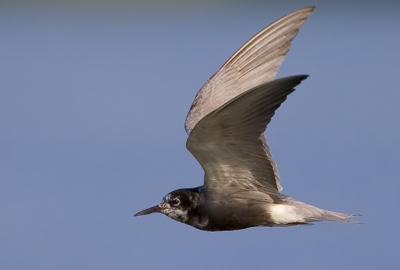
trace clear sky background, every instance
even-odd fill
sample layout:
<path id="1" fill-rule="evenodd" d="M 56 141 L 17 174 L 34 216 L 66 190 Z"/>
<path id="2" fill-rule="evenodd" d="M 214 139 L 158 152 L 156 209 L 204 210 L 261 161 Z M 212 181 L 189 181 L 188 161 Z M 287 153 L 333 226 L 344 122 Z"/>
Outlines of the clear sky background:
<path id="1" fill-rule="evenodd" d="M 399 269 L 400 143 L 400 91 L 399 87 L 400 67 L 400 5 L 387 1 L 342 3 L 338 1 L 213 2 L 192 5 L 175 2 L 145 4 L 141 2 L 97 5 L 88 1 L 80 5 L 74 3 L 48 6 L 39 3 L 19 6 L 2 5 L 0 19 L 0 269 L 58 269 L 344 269 Z M 233 232 L 211 233 L 200 231 L 158 215 L 137 218 L 131 217 L 135 212 L 159 202 L 162 196 L 174 189 L 202 185 L 203 171 L 185 148 L 186 135 L 183 125 L 186 114 L 196 92 L 224 61 L 250 37 L 269 23 L 293 10 L 314 4 L 318 8 L 298 36 L 278 76 L 311 74 L 277 112 L 268 130 L 269 142 L 278 165 L 285 194 L 327 209 L 362 214 L 362 224 L 321 223 L 313 226 L 285 228 L 255 228 Z"/>

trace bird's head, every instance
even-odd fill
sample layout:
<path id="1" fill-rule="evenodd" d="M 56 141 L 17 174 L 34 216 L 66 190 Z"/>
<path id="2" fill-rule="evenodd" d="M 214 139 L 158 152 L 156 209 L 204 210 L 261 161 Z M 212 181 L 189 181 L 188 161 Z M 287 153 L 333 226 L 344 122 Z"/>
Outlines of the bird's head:
<path id="1" fill-rule="evenodd" d="M 135 214 L 135 216 L 139 216 L 154 213 L 162 213 L 175 220 L 186 223 L 188 219 L 188 215 L 189 211 L 197 205 L 198 197 L 198 193 L 194 192 L 189 189 L 180 189 L 169 193 L 165 196 L 164 196 L 162 200 L 159 204 L 149 208 L 141 211 Z"/>

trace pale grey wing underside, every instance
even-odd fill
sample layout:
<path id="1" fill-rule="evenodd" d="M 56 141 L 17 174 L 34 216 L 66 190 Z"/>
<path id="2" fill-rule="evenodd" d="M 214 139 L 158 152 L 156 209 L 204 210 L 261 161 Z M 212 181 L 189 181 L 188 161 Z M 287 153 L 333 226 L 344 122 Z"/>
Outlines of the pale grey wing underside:
<path id="1" fill-rule="evenodd" d="M 275 111 L 291 92 L 294 91 L 294 87 L 307 77 L 306 75 L 299 75 L 280 79 L 267 83 L 241 94 L 205 117 L 198 123 L 191 133 L 187 141 L 187 148 L 192 153 L 202 166 L 205 172 L 205 187 L 210 192 L 236 192 L 242 190 L 266 190 L 275 193 L 279 192 L 281 188 L 276 169 L 263 134 Z"/>
<path id="2" fill-rule="evenodd" d="M 296 11 L 278 20 L 261 31 L 240 48 L 208 81 L 197 94 L 193 102 L 186 119 L 185 126 L 188 135 L 192 131 L 195 126 L 201 119 L 233 98 L 242 93 L 274 79 L 286 55 L 290 48 L 292 41 L 306 20 L 313 12 L 315 8 L 311 7 Z"/>

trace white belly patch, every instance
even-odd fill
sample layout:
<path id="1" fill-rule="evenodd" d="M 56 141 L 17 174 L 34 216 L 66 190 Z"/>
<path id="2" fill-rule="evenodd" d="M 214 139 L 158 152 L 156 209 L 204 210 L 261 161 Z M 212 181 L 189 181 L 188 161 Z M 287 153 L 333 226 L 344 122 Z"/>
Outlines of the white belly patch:
<path id="1" fill-rule="evenodd" d="M 278 204 L 274 204 L 276 205 L 271 205 L 268 210 L 270 215 L 273 222 L 277 224 L 285 224 L 301 222 L 305 222 L 304 217 L 303 217 L 298 213 L 296 211 L 295 207 L 290 205 Z"/>

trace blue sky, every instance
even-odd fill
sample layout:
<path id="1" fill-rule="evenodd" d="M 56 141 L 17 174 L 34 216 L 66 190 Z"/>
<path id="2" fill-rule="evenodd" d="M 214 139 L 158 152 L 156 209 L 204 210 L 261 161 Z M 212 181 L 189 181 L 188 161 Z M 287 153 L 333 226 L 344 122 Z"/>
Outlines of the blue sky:
<path id="1" fill-rule="evenodd" d="M 281 5 L 257 2 L 251 5 L 237 2 L 215 5 L 157 6 L 131 5 L 91 7 L 39 6 L 3 8 L 0 12 L 0 175 L 0 269 L 169 269 L 174 268 L 207 269 L 359 269 L 398 268 L 400 184 L 398 171 L 400 143 L 400 93 L 398 85 L 400 49 L 398 6 L 385 1 L 378 4 L 330 4 L 325 1 L 289 1 Z M 233 52 L 250 37 L 269 23 L 291 11 L 315 3 L 318 9 L 298 35 L 279 75 L 311 74 L 277 112 L 268 130 L 268 139 L 280 172 L 284 193 L 324 208 L 360 214 L 362 223 L 348 225 L 325 223 L 310 226 L 287 228 L 254 228 L 237 232 L 207 233 L 173 221 L 161 215 L 133 218 L 132 213 L 156 203 L 172 189 L 202 185 L 203 171 L 185 148 L 186 134 L 182 124 L 196 91 Z"/>

